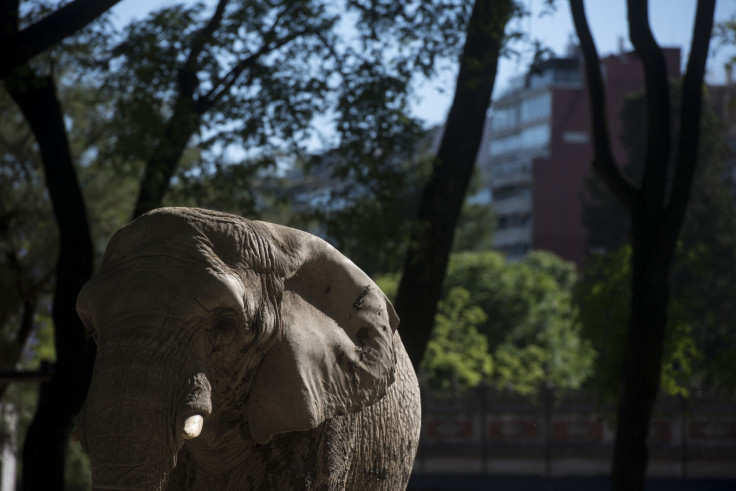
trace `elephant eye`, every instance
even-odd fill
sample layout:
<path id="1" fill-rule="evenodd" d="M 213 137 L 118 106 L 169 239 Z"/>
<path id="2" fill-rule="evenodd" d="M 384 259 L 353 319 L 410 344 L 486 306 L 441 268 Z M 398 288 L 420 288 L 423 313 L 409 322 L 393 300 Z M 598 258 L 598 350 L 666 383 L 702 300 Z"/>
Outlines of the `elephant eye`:
<path id="1" fill-rule="evenodd" d="M 237 312 L 231 309 L 220 309 L 214 314 L 212 326 L 214 330 L 228 330 L 237 329 L 242 326 L 241 317 L 237 313 Z"/>
<path id="2" fill-rule="evenodd" d="M 213 314 L 211 327 L 209 333 L 210 342 L 212 346 L 213 353 L 217 351 L 232 349 L 233 346 L 240 346 L 244 343 L 249 343 L 253 337 L 252 331 L 243 314 L 231 309 L 220 309 Z"/>
<path id="3" fill-rule="evenodd" d="M 227 335 L 231 336 L 238 335 L 250 336 L 250 325 L 246 320 L 244 315 L 232 309 L 220 309 L 214 313 L 212 324 L 212 330 L 220 335 Z"/>

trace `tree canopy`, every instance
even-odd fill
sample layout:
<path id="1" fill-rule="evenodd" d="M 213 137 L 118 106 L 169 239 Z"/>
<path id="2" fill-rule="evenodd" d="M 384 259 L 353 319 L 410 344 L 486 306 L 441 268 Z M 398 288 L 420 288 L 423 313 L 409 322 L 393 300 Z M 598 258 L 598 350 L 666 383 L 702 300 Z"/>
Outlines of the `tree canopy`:
<path id="1" fill-rule="evenodd" d="M 591 375 L 595 354 L 590 342 L 581 338 L 573 292 L 577 277 L 574 264 L 565 261 L 550 253 L 534 250 L 524 261 L 509 263 L 501 253 L 489 251 L 456 252 L 451 256 L 440 302 L 425 357 L 419 369 L 431 387 L 442 389 L 465 389 L 484 382 L 500 389 L 526 395 L 537 395 L 543 384 L 559 393 L 580 388 Z M 396 290 L 396 276 L 379 278 L 378 285 L 392 296 Z"/>

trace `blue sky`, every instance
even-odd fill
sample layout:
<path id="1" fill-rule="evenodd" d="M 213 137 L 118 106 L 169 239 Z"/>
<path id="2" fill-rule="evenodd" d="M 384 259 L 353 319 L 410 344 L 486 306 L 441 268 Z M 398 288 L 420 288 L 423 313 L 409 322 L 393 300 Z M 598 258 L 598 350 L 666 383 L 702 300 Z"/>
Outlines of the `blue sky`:
<path id="1" fill-rule="evenodd" d="M 650 23 L 656 39 L 663 46 L 676 46 L 682 48 L 683 66 L 686 62 L 696 2 L 695 0 L 650 0 Z M 588 19 L 600 56 L 619 51 L 622 42 L 625 49 L 632 49 L 628 39 L 625 0 L 586 0 L 585 5 Z M 564 54 L 566 47 L 575 36 L 567 1 L 559 0 L 556 12 L 543 15 L 545 0 L 521 0 L 532 15 L 523 20 L 519 27 L 528 32 L 531 40 L 538 39 L 559 54 Z M 419 84 L 417 101 L 414 108 L 415 114 L 430 124 L 437 124 L 443 121 L 448 110 L 454 88 L 455 69 L 449 69 L 435 80 Z M 736 46 L 719 46 L 712 41 L 707 69 L 707 79 L 708 83 L 723 84 L 725 79 L 724 62 L 730 58 L 736 56 Z M 122 24 L 132 18 L 143 18 L 150 10 L 165 5 L 177 3 L 173 0 L 124 0 L 113 10 Z M 501 91 L 508 86 L 509 80 L 525 71 L 530 59 L 528 48 L 527 53 L 512 59 L 502 59 L 496 81 L 496 92 Z M 736 0 L 716 0 L 716 23 L 736 16 Z M 525 51 L 521 45 L 520 51 Z"/>
<path id="2" fill-rule="evenodd" d="M 661 46 L 681 47 L 683 69 L 686 63 L 696 5 L 696 0 L 649 0 L 650 24 L 655 37 Z M 622 41 L 625 50 L 633 49 L 628 37 L 628 25 L 626 19 L 626 0 L 585 0 L 585 4 L 588 21 L 600 56 L 618 52 Z M 571 39 L 575 40 L 574 29 L 567 1 L 558 1 L 557 12 L 541 15 L 545 9 L 545 0 L 522 0 L 532 15 L 523 20 L 520 27 L 528 33 L 531 40 L 538 39 L 562 56 Z M 423 100 L 417 107 L 417 114 L 431 122 L 438 123 L 443 121 L 449 107 L 450 99 L 454 85 L 453 75 L 425 86 L 422 91 Z M 721 84 L 725 81 L 724 62 L 736 55 L 736 46 L 718 46 L 716 41 L 710 45 L 707 78 L 708 83 Z M 532 55 L 528 53 L 521 57 L 501 60 L 494 93 L 502 91 L 507 87 L 510 79 L 526 70 Z M 718 0 L 716 4 L 716 23 L 736 16 L 736 0 Z M 440 94 L 435 87 L 444 87 L 446 94 Z"/>

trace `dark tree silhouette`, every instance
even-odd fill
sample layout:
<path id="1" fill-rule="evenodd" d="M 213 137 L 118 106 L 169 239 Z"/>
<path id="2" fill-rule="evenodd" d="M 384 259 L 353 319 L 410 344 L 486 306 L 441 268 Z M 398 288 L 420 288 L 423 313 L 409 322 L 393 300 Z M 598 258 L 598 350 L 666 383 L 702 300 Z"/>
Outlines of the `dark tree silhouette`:
<path id="1" fill-rule="evenodd" d="M 715 0 L 702 0 L 698 2 L 689 59 L 682 83 L 680 126 L 676 139 L 675 153 L 671 155 L 671 133 L 670 94 L 664 57 L 650 30 L 647 0 L 628 0 L 628 19 L 631 41 L 645 68 L 645 86 L 647 113 L 647 143 L 645 165 L 641 182 L 638 186 L 624 176 L 611 151 L 607 126 L 604 90 L 597 51 L 586 19 L 582 0 L 570 0 L 571 11 L 585 61 L 585 74 L 589 93 L 594 147 L 593 168 L 629 213 L 631 226 L 632 253 L 631 264 L 632 271 L 631 302 L 624 351 L 622 390 L 618 402 L 612 477 L 612 490 L 643 490 L 648 457 L 647 444 L 651 415 L 659 390 L 669 297 L 669 280 L 673 256 L 690 195 L 698 150 L 703 78 L 713 21 Z M 668 179 L 669 170 L 674 170 L 674 175 Z"/>
<path id="2" fill-rule="evenodd" d="M 460 60 L 460 66 L 454 98 L 428 183 L 424 189 L 418 213 L 414 222 L 403 273 L 396 299 L 396 308 L 401 318 L 403 339 L 413 364 L 417 368 L 424 354 L 434 320 L 458 220 L 472 174 L 494 85 L 499 55 L 503 44 L 505 27 L 512 14 L 513 1 L 509 0 L 476 0 L 466 30 L 466 40 Z"/>
<path id="3" fill-rule="evenodd" d="M 46 176 L 47 186 L 59 231 L 59 254 L 57 264 L 52 315 L 54 323 L 57 360 L 52 381 L 42 385 L 36 414 L 26 437 L 23 449 L 23 487 L 28 490 L 49 489 L 63 489 L 65 455 L 73 420 L 85 398 L 95 352 L 93 344 L 86 349 L 86 334 L 75 309 L 77 294 L 92 274 L 93 252 L 85 206 L 74 168 L 67 137 L 63 113 L 57 97 L 55 85 L 51 76 L 37 76 L 30 68 L 20 67 L 6 81 L 6 86 L 29 124 L 37 140 Z"/>
<path id="4" fill-rule="evenodd" d="M 75 310 L 76 296 L 92 273 L 93 250 L 84 202 L 74 169 L 63 115 L 52 76 L 39 76 L 26 63 L 31 57 L 84 27 L 116 3 L 115 1 L 76 0 L 21 31 L 18 30 L 19 0 L 0 2 L 3 43 L 12 43 L 13 49 L 3 49 L 0 59 L 0 74 L 5 80 L 6 88 L 26 119 L 37 141 L 46 177 L 46 183 L 59 231 L 59 247 L 52 313 L 55 329 L 55 344 L 57 359 L 53 380 L 41 386 L 38 408 L 23 446 L 23 489 L 63 489 L 65 456 L 73 420 L 85 397 L 95 353 L 94 344 L 87 348 L 84 328 Z"/>
<path id="5" fill-rule="evenodd" d="M 0 42 L 3 47 L 0 51 L 0 79 L 6 78 L 17 68 L 22 66 L 32 58 L 88 25 L 121 0 L 75 0 L 62 6 L 38 21 L 21 30 L 17 30 L 17 22 L 7 22 L 8 19 L 17 19 L 20 0 L 0 0 L 0 18 L 5 21 L 0 32 Z"/>

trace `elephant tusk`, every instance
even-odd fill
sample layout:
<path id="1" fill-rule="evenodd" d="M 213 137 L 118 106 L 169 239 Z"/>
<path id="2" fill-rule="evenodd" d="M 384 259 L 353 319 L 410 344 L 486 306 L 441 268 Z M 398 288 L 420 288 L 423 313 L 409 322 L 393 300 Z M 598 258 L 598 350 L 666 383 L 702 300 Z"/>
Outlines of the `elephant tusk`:
<path id="1" fill-rule="evenodd" d="M 203 417 L 200 415 L 194 415 L 187 418 L 184 423 L 183 432 L 183 439 L 193 439 L 199 436 L 202 430 L 203 424 Z"/>

